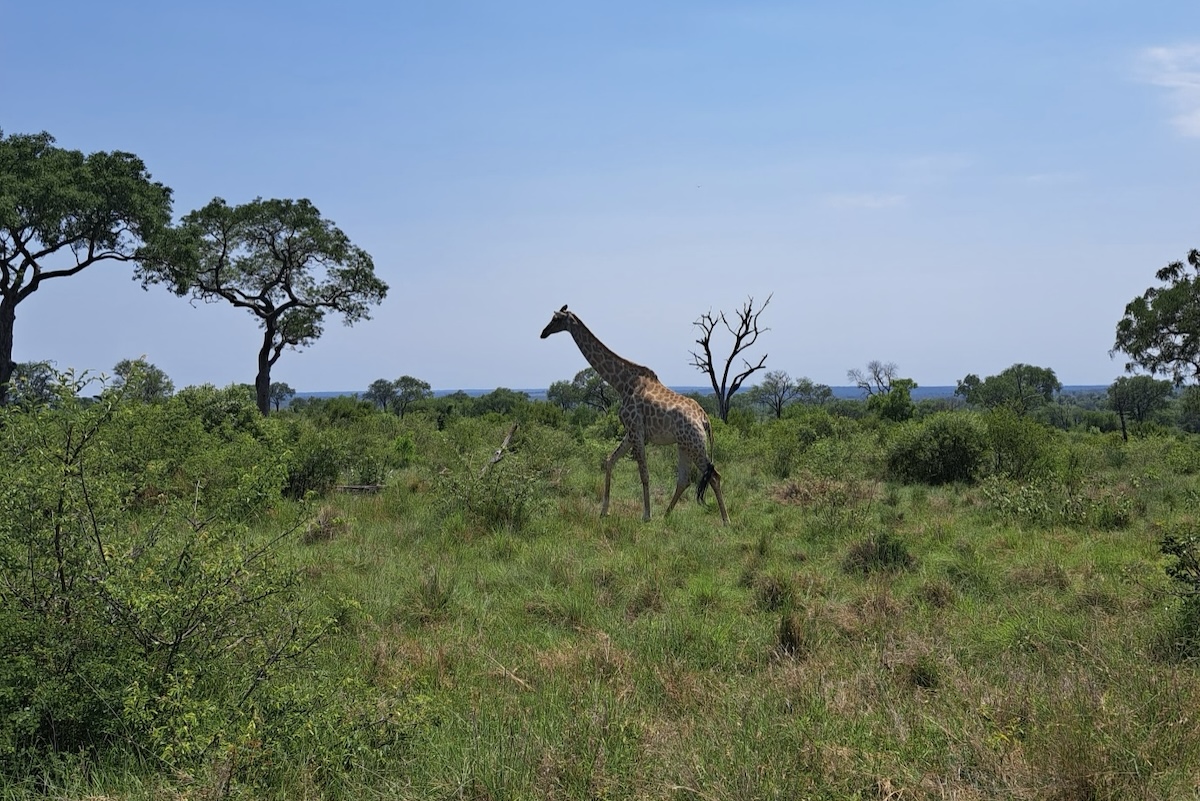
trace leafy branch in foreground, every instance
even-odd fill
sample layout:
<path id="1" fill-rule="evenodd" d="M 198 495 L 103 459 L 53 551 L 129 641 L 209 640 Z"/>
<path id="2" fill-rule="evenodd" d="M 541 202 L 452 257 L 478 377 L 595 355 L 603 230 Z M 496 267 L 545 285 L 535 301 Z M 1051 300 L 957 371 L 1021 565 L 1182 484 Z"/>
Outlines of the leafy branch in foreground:
<path id="1" fill-rule="evenodd" d="M 301 527 L 302 507 L 272 535 L 256 535 L 250 525 L 279 494 L 285 466 L 268 442 L 258 443 L 250 466 L 229 461 L 224 478 L 207 462 L 206 475 L 190 493 L 171 486 L 144 493 L 149 476 L 129 467 L 147 462 L 126 451 L 153 441 L 159 460 L 173 458 L 168 449 L 179 445 L 168 431 L 178 422 L 159 406 L 127 402 L 119 391 L 103 393 L 91 404 L 77 398 L 87 379 L 61 375 L 53 405 L 0 409 L 0 650 L 20 657 L 0 663 L 0 776 L 40 753 L 97 750 L 118 745 L 177 770 L 209 755 L 217 745 L 236 747 L 257 724 L 264 690 L 293 670 L 322 638 L 329 624 L 301 601 L 297 574 L 277 561 L 278 548 Z M 182 448 L 221 453 L 221 433 L 192 432 Z M 221 492 L 209 492 L 200 485 L 207 480 L 226 485 Z M 186 455 L 169 474 L 187 469 Z"/>

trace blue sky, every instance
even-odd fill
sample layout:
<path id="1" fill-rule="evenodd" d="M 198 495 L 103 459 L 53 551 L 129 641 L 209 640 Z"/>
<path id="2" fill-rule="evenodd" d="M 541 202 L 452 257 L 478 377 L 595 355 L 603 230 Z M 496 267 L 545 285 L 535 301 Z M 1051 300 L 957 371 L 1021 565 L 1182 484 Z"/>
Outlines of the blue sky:
<path id="1" fill-rule="evenodd" d="M 55 2 L 7 4 L 0 76 L 0 126 L 6 134 L 46 130 L 68 149 L 134 151 L 174 193 L 177 217 L 219 196 L 234 204 L 260 197 L 307 198 L 369 253 L 392 291 L 370 320 L 346 329 L 333 320 L 314 347 L 284 354 L 272 375 L 300 390 L 359 390 L 376 378 L 414 375 L 439 388 L 544 387 L 587 366 L 569 338 L 537 339 L 552 311 L 567 302 L 610 347 L 678 386 L 705 383 L 690 361 L 699 315 L 771 297 L 755 358 L 766 352 L 768 367 L 836 386 L 872 358 L 892 362 L 923 386 L 951 384 L 968 373 L 991 375 L 1018 361 L 1052 368 L 1066 384 L 1103 384 L 1121 374 L 1122 359 L 1107 355 L 1124 305 L 1154 282 L 1154 271 L 1200 245 L 1196 195 L 1200 166 L 1200 2 L 1017 0 L 938 2 L 340 2 Z M 71 278 L 48 282 L 18 309 L 15 357 L 98 371 L 143 354 L 180 385 L 252 381 L 259 334 L 252 317 L 218 305 L 193 306 L 158 287 L 144 292 L 119 265 L 99 265 Z"/>

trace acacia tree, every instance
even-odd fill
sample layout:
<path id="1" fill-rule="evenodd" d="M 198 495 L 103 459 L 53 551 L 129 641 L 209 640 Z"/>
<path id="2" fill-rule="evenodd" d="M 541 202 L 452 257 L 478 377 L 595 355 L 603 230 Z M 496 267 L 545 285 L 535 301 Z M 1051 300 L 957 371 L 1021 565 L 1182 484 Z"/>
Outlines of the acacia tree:
<path id="1" fill-rule="evenodd" d="M 616 392 L 592 367 L 587 367 L 576 374 L 571 381 L 557 381 L 552 383 L 547 391 L 547 400 L 560 406 L 565 412 L 582 405 L 588 406 L 604 413 L 617 402 Z"/>
<path id="2" fill-rule="evenodd" d="M 415 402 L 432 396 L 432 389 L 429 383 L 411 376 L 405 375 L 394 381 L 395 394 L 391 402 L 395 412 L 402 418 L 410 406 Z"/>
<path id="3" fill-rule="evenodd" d="M 699 353 L 692 351 L 692 365 L 708 375 L 717 400 L 718 416 L 727 423 L 733 396 L 748 377 L 758 370 L 765 369 L 766 353 L 756 365 L 743 358 L 745 369 L 731 376 L 734 361 L 746 350 L 755 344 L 760 334 L 768 330 L 759 326 L 759 317 L 772 299 L 770 295 L 761 307 L 755 312 L 753 296 L 737 311 L 737 326 L 731 325 L 723 311 L 714 316 L 710 310 L 694 322 L 695 326 L 701 329 L 701 337 L 695 341 L 702 347 Z M 719 321 L 734 338 L 730 354 L 724 361 L 719 378 L 717 366 L 712 353 L 712 338 Z"/>
<path id="4" fill-rule="evenodd" d="M 393 381 L 381 378 L 372 382 L 363 396 L 364 399 L 375 404 L 382 410 L 386 410 L 393 401 L 396 394 L 396 388 Z"/>
<path id="5" fill-rule="evenodd" d="M 1130 377 L 1119 377 L 1107 390 L 1108 406 L 1119 415 L 1123 439 L 1128 439 L 1127 426 L 1127 417 L 1139 423 L 1145 422 L 1151 414 L 1166 407 L 1173 388 L 1170 381 L 1158 380 L 1146 375 L 1139 375 Z"/>
<path id="6" fill-rule="evenodd" d="M 270 385 L 269 395 L 275 411 L 278 411 L 283 403 L 296 394 L 296 391 L 285 382 L 272 382 Z"/>
<path id="7" fill-rule="evenodd" d="M 800 388 L 797 382 L 793 381 L 786 371 L 769 371 L 763 375 L 762 382 L 748 391 L 753 402 L 768 409 L 776 419 L 781 418 L 785 407 L 799 395 Z"/>
<path id="8" fill-rule="evenodd" d="M 168 230 L 171 218 L 171 189 L 152 180 L 142 161 L 132 154 L 118 151 L 85 154 L 53 146 L 54 138 L 47 133 L 4 136 L 0 130 L 0 404 L 5 403 L 15 364 L 12 359 L 17 306 L 49 279 L 71 276 L 98 262 L 139 262 L 145 245 Z"/>
<path id="9" fill-rule="evenodd" d="M 968 404 L 988 408 L 1007 406 L 1022 416 L 1035 408 L 1050 402 L 1062 386 L 1052 369 L 1017 363 L 996 375 L 981 379 L 976 374 L 969 374 L 958 382 L 954 394 L 964 398 Z"/>
<path id="10" fill-rule="evenodd" d="M 1168 376 L 1178 387 L 1188 379 L 1200 376 L 1200 251 L 1193 249 L 1188 253 L 1186 265 L 1178 260 L 1157 271 L 1156 278 L 1165 286 L 1148 288 L 1142 295 L 1127 304 L 1123 317 L 1117 324 L 1115 343 L 1110 355 L 1121 352 L 1131 357 L 1124 367 L 1130 372 L 1139 367 L 1151 373 Z"/>
<path id="11" fill-rule="evenodd" d="M 270 371 L 286 348 L 298 350 L 321 336 L 327 312 L 340 313 L 346 326 L 369 317 L 369 308 L 385 298 L 388 286 L 375 275 L 371 255 L 354 244 L 308 200 L 259 199 L 233 208 L 217 197 L 207 205 L 183 217 L 176 257 L 163 260 L 163 269 L 148 276 L 148 280 L 166 280 L 178 294 L 209 302 L 222 299 L 257 316 L 264 335 L 257 355 L 256 404 L 263 415 L 270 413 Z"/>

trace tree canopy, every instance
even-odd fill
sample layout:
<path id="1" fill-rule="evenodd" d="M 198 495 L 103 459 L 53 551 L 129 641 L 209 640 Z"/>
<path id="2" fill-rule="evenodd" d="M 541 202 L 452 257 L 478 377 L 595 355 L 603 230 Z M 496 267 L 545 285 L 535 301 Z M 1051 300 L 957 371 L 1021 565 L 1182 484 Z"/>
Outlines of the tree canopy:
<path id="1" fill-rule="evenodd" d="M 1020 363 L 1016 363 L 998 374 L 984 379 L 974 374 L 969 374 L 958 382 L 955 394 L 964 398 L 968 404 L 989 408 L 1005 406 L 1022 415 L 1051 401 L 1062 386 L 1051 369 Z"/>
<path id="2" fill-rule="evenodd" d="M 413 403 L 433 395 L 430 383 L 405 374 L 394 382 L 395 395 L 392 401 L 393 409 L 402 418 Z"/>
<path id="3" fill-rule="evenodd" d="M 1155 379 L 1151 376 L 1140 375 L 1129 377 L 1119 377 L 1107 390 L 1108 406 L 1119 415 L 1123 437 L 1127 438 L 1127 420 L 1131 419 L 1139 423 L 1145 422 L 1154 412 L 1166 408 L 1173 389 L 1170 381 Z"/>
<path id="4" fill-rule="evenodd" d="M 394 382 L 388 379 L 380 378 L 372 382 L 362 397 L 379 407 L 382 410 L 386 410 L 390 406 L 396 395 L 396 388 Z"/>
<path id="5" fill-rule="evenodd" d="M 1125 367 L 1128 372 L 1140 367 L 1150 373 L 1169 377 L 1177 386 L 1200 375 L 1200 251 L 1192 249 L 1187 256 L 1187 266 L 1179 260 L 1157 271 L 1156 277 L 1164 286 L 1149 288 L 1125 307 L 1124 315 L 1118 323 L 1112 353 L 1121 352 L 1130 357 Z"/>
<path id="6" fill-rule="evenodd" d="M 270 399 L 276 411 L 280 409 L 281 405 L 289 399 L 296 395 L 296 391 L 290 385 L 284 382 L 271 382 L 269 391 Z"/>
<path id="7" fill-rule="evenodd" d="M 917 383 L 911 379 L 891 376 L 886 392 L 873 392 L 868 395 L 866 406 L 868 410 L 876 413 L 884 419 L 900 422 L 910 419 L 914 414 L 915 406 L 911 398 L 912 391 L 918 387 Z"/>
<path id="8" fill-rule="evenodd" d="M 566 412 L 581 406 L 586 406 L 601 412 L 606 411 L 619 401 L 615 391 L 591 366 L 577 372 L 571 381 L 554 381 L 547 390 L 547 400 L 559 406 Z"/>
<path id="9" fill-rule="evenodd" d="M 376 276 L 370 254 L 355 245 L 308 200 L 259 200 L 233 207 L 217 197 L 206 206 L 183 217 L 174 251 L 161 260 L 147 279 L 166 281 L 177 293 L 208 302 L 222 299 L 257 316 L 264 335 L 257 357 L 256 401 L 261 414 L 270 410 L 270 371 L 284 350 L 303 348 L 321 337 L 327 312 L 337 312 L 347 326 L 369 317 L 369 307 L 383 301 L 389 287 Z"/>
<path id="10" fill-rule="evenodd" d="M 166 400 L 174 393 L 174 384 L 164 371 L 147 361 L 143 356 L 135 360 L 123 359 L 114 366 L 113 372 L 116 377 L 114 387 L 123 390 L 126 396 L 139 401 L 148 403 Z"/>
<path id="11" fill-rule="evenodd" d="M 138 262 L 143 258 L 145 246 L 160 238 L 169 228 L 171 217 L 171 189 L 152 180 L 142 161 L 133 154 L 118 151 L 88 153 L 56 147 L 49 133 L 5 135 L 0 131 L 0 404 L 5 402 L 14 367 L 12 357 L 17 306 L 39 288 L 45 280 L 73 275 L 98 262 Z"/>
<path id="12" fill-rule="evenodd" d="M 797 399 L 801 390 L 798 382 L 793 380 L 786 371 L 767 371 L 759 384 L 751 388 L 748 392 L 751 402 L 762 407 L 767 410 L 777 419 L 782 417 L 784 408 L 790 403 Z"/>

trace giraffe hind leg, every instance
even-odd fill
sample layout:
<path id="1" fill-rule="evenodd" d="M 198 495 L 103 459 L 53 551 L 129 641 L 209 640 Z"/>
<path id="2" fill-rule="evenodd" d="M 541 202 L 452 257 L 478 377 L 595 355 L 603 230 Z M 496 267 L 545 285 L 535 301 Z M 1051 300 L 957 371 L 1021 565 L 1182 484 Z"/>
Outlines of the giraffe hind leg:
<path id="1" fill-rule="evenodd" d="M 698 501 L 703 502 L 703 497 L 706 486 L 712 486 L 717 501 L 723 524 L 728 526 L 729 520 L 725 505 L 721 488 L 721 477 L 714 464 L 709 462 L 701 478 L 697 492 L 697 497 Z"/>
<path id="2" fill-rule="evenodd" d="M 677 482 L 674 494 L 667 508 L 664 516 L 668 516 L 690 483 L 689 478 L 691 463 L 691 459 L 681 448 L 679 454 L 679 461 L 677 471 Z"/>

